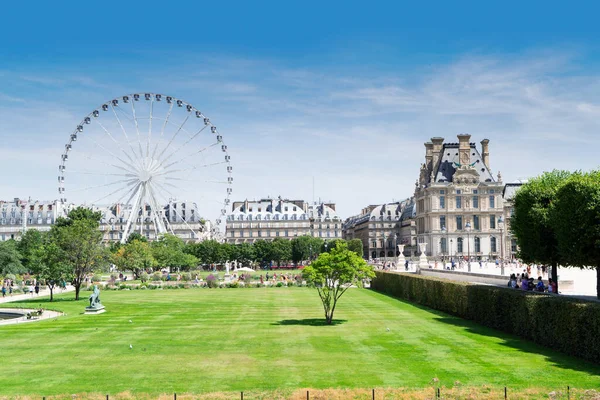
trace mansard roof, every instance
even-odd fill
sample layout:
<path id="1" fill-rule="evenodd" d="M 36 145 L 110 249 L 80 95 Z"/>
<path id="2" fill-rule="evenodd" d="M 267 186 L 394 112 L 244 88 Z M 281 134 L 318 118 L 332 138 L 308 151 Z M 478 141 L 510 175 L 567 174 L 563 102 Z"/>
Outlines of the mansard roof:
<path id="1" fill-rule="evenodd" d="M 457 168 L 460 166 L 459 161 L 459 143 L 445 143 L 442 148 L 440 157 L 438 163 L 434 168 L 435 183 L 449 183 L 453 181 L 453 176 Z M 483 159 L 476 147 L 474 143 L 470 143 L 470 165 L 474 167 L 480 178 L 480 182 L 495 182 L 495 181 L 489 168 L 484 164 Z"/>

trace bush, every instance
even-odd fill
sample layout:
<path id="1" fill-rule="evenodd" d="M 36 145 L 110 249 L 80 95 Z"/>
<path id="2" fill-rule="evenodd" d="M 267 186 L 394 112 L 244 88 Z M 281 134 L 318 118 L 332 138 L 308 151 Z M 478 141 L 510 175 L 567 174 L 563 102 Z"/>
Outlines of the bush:
<path id="1" fill-rule="evenodd" d="M 91 280 L 96 283 L 101 282 L 102 278 L 101 275 L 97 274 L 96 274 L 92 276 Z"/>
<path id="2" fill-rule="evenodd" d="M 398 274 L 376 271 L 376 277 L 371 284 L 372 289 L 454 315 L 477 322 L 483 325 L 516 335 L 562 352 L 596 362 L 600 362 L 600 343 L 597 339 L 600 335 L 600 304 L 554 295 L 525 292 L 509 288 L 471 284 L 428 277 L 404 274 Z"/>
<path id="3" fill-rule="evenodd" d="M 13 274 L 7 274 L 6 277 L 6 279 L 10 279 L 12 282 L 17 283 L 16 280 L 16 276 Z M 19 280 L 22 281 L 22 279 Z"/>
<path id="4" fill-rule="evenodd" d="M 232 288 L 236 288 L 240 287 L 239 283 L 236 281 L 237 282 L 232 282 L 227 285 L 227 287 Z"/>
<path id="5" fill-rule="evenodd" d="M 162 281 L 162 273 L 157 271 L 158 272 L 154 272 L 152 276 L 152 281 L 159 282 L 157 281 Z"/>
<path id="6" fill-rule="evenodd" d="M 146 272 L 142 272 L 139 276 L 140 281 L 143 283 L 147 282 L 150 278 L 149 274 Z"/>
<path id="7" fill-rule="evenodd" d="M 211 274 L 207 276 L 206 281 L 208 287 L 210 288 L 214 288 L 219 286 L 219 284 L 217 278 L 212 274 Z"/>
<path id="8" fill-rule="evenodd" d="M 284 286 L 283 282 L 277 282 L 276 287 L 280 287 Z"/>

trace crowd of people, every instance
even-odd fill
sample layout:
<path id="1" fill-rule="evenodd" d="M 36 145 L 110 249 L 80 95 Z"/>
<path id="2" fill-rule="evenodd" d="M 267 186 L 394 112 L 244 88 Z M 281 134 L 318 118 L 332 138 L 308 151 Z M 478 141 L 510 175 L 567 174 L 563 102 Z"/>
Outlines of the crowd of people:
<path id="1" fill-rule="evenodd" d="M 548 285 L 545 285 L 541 275 L 538 278 L 536 282 L 533 277 L 529 277 L 528 272 L 523 272 L 518 279 L 516 274 L 511 274 L 508 284 L 508 287 L 525 291 L 533 291 L 540 292 L 557 293 L 557 286 L 555 282 L 550 277 L 548 280 Z"/>

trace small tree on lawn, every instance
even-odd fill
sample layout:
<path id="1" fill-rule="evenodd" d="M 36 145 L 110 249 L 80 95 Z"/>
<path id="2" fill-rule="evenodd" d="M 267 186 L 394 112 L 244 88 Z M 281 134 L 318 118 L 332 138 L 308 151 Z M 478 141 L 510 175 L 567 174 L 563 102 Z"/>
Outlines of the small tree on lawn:
<path id="1" fill-rule="evenodd" d="M 141 272 L 149 268 L 154 268 L 157 264 L 152 252 L 150 245 L 145 241 L 138 240 L 136 239 L 128 243 L 119 249 L 114 257 L 115 264 L 117 265 L 120 270 L 130 270 L 134 275 L 134 279 L 138 278 Z"/>
<path id="2" fill-rule="evenodd" d="M 306 280 L 313 283 L 316 287 L 322 302 L 324 308 L 326 323 L 331 324 L 333 319 L 333 315 L 339 298 L 345 293 L 350 286 L 355 285 L 361 287 L 363 280 L 374 278 L 375 274 L 372 267 L 363 259 L 354 252 L 348 249 L 348 245 L 340 240 L 333 249 L 328 252 L 323 253 L 307 267 L 303 271 L 303 275 Z"/>

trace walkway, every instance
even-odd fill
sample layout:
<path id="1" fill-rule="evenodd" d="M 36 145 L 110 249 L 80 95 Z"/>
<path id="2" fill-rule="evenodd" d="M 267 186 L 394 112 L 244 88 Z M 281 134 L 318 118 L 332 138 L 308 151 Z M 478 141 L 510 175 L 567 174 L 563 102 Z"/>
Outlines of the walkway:
<path id="1" fill-rule="evenodd" d="M 0 303 L 6 303 L 20 301 L 24 300 L 28 300 L 45 297 L 50 295 L 50 289 L 40 290 L 39 295 L 33 294 L 34 295 L 28 294 L 14 294 L 11 296 L 7 294 L 6 297 L 0 297 Z M 75 290 L 74 286 L 68 285 L 66 289 L 54 289 L 54 296 L 63 293 L 71 292 Z"/>

